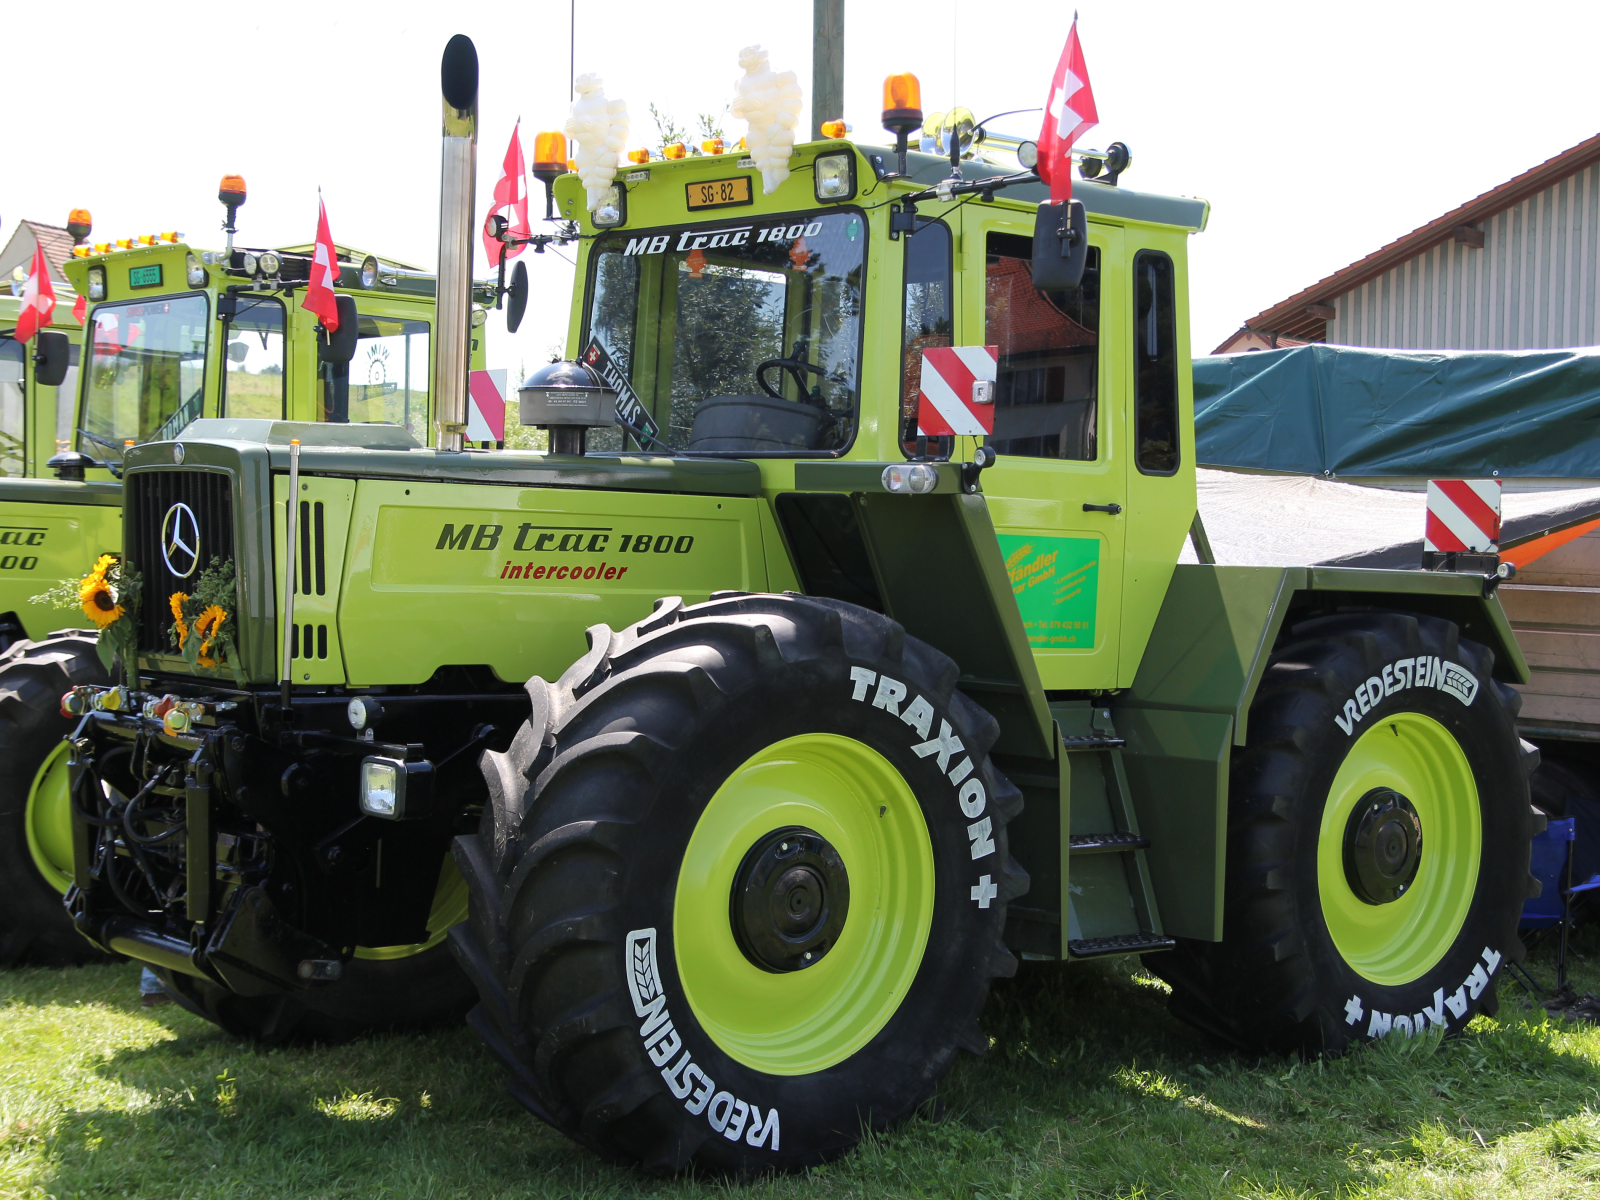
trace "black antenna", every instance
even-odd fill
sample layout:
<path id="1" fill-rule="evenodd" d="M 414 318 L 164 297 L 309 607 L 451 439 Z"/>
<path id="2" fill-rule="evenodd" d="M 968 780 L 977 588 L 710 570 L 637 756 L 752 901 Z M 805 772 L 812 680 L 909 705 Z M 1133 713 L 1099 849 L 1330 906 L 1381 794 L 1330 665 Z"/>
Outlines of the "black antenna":
<path id="1" fill-rule="evenodd" d="M 569 104 L 573 101 L 575 94 L 575 0 L 571 0 L 569 10 Z"/>

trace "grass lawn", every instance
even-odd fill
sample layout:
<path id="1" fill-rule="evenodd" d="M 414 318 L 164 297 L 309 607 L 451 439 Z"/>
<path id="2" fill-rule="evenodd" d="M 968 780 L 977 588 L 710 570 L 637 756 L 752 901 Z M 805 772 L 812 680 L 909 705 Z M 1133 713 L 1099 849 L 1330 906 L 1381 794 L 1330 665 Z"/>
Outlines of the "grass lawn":
<path id="1" fill-rule="evenodd" d="M 1314 1197 L 1600 1197 L 1600 1028 L 1548 1022 L 1514 983 L 1501 982 L 1502 1011 L 1453 1041 L 1392 1039 L 1332 1063 L 1238 1059 L 1166 1016 L 1162 987 L 1130 962 L 1030 970 L 996 988 L 983 1020 L 995 1043 L 987 1059 L 965 1058 L 943 1086 L 940 1119 L 919 1120 L 808 1176 L 742 1183 L 646 1180 L 577 1149 L 521 1109 L 502 1092 L 498 1070 L 465 1029 L 422 1037 L 384 1037 L 345 1047 L 263 1052 L 173 1007 L 139 1010 L 134 965 L 0 972 L 0 1197 L 578 1197 L 705 1194 L 759 1197 Z M 1578 990 L 1600 990 L 1600 930 L 1579 938 Z M 1531 963 L 1542 978 L 1553 978 L 1553 954 L 1544 950 Z"/>

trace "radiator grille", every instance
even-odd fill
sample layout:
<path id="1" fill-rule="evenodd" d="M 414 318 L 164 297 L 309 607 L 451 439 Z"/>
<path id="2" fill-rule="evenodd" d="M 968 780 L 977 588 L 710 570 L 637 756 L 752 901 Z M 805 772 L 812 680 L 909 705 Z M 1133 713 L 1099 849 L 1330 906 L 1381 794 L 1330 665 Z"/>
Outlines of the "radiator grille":
<path id="1" fill-rule="evenodd" d="M 143 579 L 136 645 L 140 651 L 169 653 L 173 650 L 166 633 L 172 621 L 168 598 L 176 591 L 190 592 L 199 573 L 215 559 L 228 560 L 234 557 L 231 476 L 219 472 L 175 469 L 131 473 L 126 480 L 127 558 Z M 173 572 L 162 554 L 163 523 L 177 504 L 183 504 L 193 513 L 198 537 L 198 566 L 183 578 Z M 180 550 L 173 553 L 173 562 L 181 569 L 187 566 L 187 556 Z"/>

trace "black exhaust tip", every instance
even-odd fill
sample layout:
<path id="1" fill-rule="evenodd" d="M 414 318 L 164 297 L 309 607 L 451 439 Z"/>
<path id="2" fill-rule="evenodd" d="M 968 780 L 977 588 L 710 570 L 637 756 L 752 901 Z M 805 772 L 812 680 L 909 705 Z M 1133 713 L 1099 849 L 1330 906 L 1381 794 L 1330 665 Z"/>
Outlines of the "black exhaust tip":
<path id="1" fill-rule="evenodd" d="M 445 103 L 458 110 L 466 110 L 473 107 L 477 98 L 479 79 L 479 64 L 474 44 L 467 35 L 456 34 L 447 43 L 441 62 L 441 87 Z"/>

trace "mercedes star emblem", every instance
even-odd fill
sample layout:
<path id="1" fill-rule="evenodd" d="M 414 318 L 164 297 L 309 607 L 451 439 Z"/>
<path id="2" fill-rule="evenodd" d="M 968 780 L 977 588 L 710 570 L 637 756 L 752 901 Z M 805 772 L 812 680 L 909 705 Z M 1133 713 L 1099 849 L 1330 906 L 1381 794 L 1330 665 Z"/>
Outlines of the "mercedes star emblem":
<path id="1" fill-rule="evenodd" d="M 198 522 L 191 508 L 180 501 L 171 506 L 164 517 L 161 535 L 161 553 L 166 566 L 173 576 L 180 579 L 188 578 L 198 567 L 200 559 Z"/>

